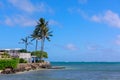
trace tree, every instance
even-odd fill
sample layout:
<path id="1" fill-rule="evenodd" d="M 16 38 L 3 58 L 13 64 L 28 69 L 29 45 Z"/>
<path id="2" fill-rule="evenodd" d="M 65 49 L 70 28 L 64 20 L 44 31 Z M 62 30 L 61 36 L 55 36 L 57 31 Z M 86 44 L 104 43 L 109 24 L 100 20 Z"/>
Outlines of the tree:
<path id="1" fill-rule="evenodd" d="M 33 56 L 34 56 L 38 57 L 35 59 L 37 63 L 38 62 L 43 62 L 45 61 L 40 59 L 43 58 L 48 58 L 48 56 L 47 52 L 39 51 L 34 51 L 30 54 Z"/>
<path id="2" fill-rule="evenodd" d="M 38 46 L 38 42 L 39 38 L 37 30 L 34 30 L 32 34 L 30 35 L 32 39 L 31 41 L 32 41 L 36 40 L 35 51 L 37 51 Z"/>
<path id="3" fill-rule="evenodd" d="M 44 18 L 40 18 L 39 21 L 38 21 L 34 31 L 33 30 L 33 34 L 36 39 L 41 41 L 41 48 L 40 51 L 41 51 L 40 55 L 41 53 L 40 60 L 42 60 L 42 55 L 43 53 L 41 52 L 44 52 L 44 46 L 45 40 L 46 38 L 49 42 L 50 40 L 51 35 L 52 37 L 52 30 L 51 32 L 48 26 L 48 21 L 44 21 L 46 20 Z"/>
<path id="4" fill-rule="evenodd" d="M 29 39 L 28 35 L 27 37 L 21 39 L 21 42 L 18 43 L 23 44 L 25 44 L 25 49 L 27 52 L 28 45 L 32 43 L 28 41 L 30 40 L 27 39 Z"/>
<path id="5" fill-rule="evenodd" d="M 26 53 L 28 51 L 25 49 L 21 49 L 17 51 L 21 53 Z"/>
<path id="6" fill-rule="evenodd" d="M 47 52 L 42 52 L 44 51 L 40 52 L 42 51 L 35 51 L 30 54 L 37 57 L 41 57 L 41 52 L 42 54 L 42 58 L 48 58 L 48 56 Z"/>

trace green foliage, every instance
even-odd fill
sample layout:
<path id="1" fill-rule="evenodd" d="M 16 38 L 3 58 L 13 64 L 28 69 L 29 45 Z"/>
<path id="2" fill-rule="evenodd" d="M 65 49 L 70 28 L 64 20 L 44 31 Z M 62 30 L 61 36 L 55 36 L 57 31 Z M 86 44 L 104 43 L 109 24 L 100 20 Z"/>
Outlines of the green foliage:
<path id="1" fill-rule="evenodd" d="M 27 52 L 27 48 L 30 43 L 31 45 L 31 42 L 29 42 L 29 38 L 31 37 L 28 36 L 26 37 L 21 39 L 22 42 L 18 42 L 21 44 L 24 44 L 25 45 L 25 49 Z"/>
<path id="2" fill-rule="evenodd" d="M 21 53 L 26 53 L 28 51 L 26 49 L 22 49 L 18 51 Z"/>
<path id="3" fill-rule="evenodd" d="M 48 58 L 48 56 L 47 52 L 39 51 L 35 51 L 31 53 L 31 55 L 36 56 L 40 58 Z"/>
<path id="4" fill-rule="evenodd" d="M 3 58 L 10 58 L 11 57 L 8 53 L 4 52 L 5 53 L 0 56 Z"/>
<path id="5" fill-rule="evenodd" d="M 2 70 L 8 67 L 15 68 L 16 68 L 19 62 L 19 59 L 15 59 L 17 58 L 13 59 L 0 59 L 0 70 Z"/>
<path id="6" fill-rule="evenodd" d="M 27 63 L 27 61 L 22 58 L 20 58 L 19 61 L 19 63 Z"/>
<path id="7" fill-rule="evenodd" d="M 45 39 L 49 41 L 50 41 L 50 37 L 54 35 L 52 35 L 52 31 L 50 31 L 50 29 L 48 25 L 48 20 L 47 22 L 44 18 L 40 18 L 39 21 L 38 21 L 36 26 L 31 36 L 32 38 L 37 40 L 41 40 L 41 51 L 43 51 L 44 47 L 44 45 Z"/>

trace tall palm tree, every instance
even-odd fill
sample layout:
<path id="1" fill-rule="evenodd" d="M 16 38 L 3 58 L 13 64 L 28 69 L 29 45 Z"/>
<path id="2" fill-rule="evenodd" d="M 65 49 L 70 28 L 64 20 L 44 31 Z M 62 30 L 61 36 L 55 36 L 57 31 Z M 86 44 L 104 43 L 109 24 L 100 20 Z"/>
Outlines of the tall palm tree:
<path id="1" fill-rule="evenodd" d="M 52 36 L 52 30 L 51 32 L 48 26 L 48 22 L 47 20 L 46 22 L 44 18 L 40 18 L 39 21 L 38 21 L 34 31 L 33 30 L 33 34 L 36 39 L 41 41 L 41 50 L 40 48 L 41 52 L 43 52 L 44 50 L 44 44 L 46 38 L 49 42 L 50 40 L 50 36 Z M 42 53 L 41 54 L 40 60 L 41 59 L 42 61 Z"/>
<path id="2" fill-rule="evenodd" d="M 21 42 L 18 43 L 23 44 L 25 44 L 25 49 L 27 52 L 28 45 L 32 43 L 28 41 L 30 40 L 27 39 L 29 39 L 28 35 L 27 37 L 21 39 Z"/>

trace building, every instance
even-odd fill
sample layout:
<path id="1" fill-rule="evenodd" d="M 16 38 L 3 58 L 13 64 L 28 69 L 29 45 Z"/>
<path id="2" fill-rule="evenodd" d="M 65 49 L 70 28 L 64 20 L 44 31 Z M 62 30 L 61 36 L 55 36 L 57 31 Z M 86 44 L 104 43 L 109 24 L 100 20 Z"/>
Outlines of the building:
<path id="1" fill-rule="evenodd" d="M 2 56 L 4 53 L 5 52 L 0 52 L 0 58 L 2 58 Z"/>
<path id="2" fill-rule="evenodd" d="M 18 48 L 14 48 L 16 49 L 0 49 L 0 52 L 7 52 L 10 56 L 15 57 L 19 57 L 19 50 L 21 49 Z"/>
<path id="3" fill-rule="evenodd" d="M 31 54 L 29 53 L 19 53 L 19 58 L 22 58 L 29 62 L 33 62 L 31 60 Z"/>
<path id="4" fill-rule="evenodd" d="M 31 53 L 24 53 L 18 52 L 22 49 L 16 48 L 14 49 L 2 49 L 0 50 L 0 54 L 5 53 L 3 52 L 7 52 L 10 56 L 17 58 L 22 58 L 28 61 L 28 62 L 32 62 L 31 59 L 32 61 L 31 57 Z M 1 57 L 1 56 L 0 55 L 0 57 Z"/>

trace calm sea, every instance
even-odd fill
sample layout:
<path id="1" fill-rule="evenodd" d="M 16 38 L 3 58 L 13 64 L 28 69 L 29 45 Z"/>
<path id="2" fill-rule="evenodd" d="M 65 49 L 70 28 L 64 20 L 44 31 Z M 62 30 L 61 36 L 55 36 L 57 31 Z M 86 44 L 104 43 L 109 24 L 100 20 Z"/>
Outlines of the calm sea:
<path id="1" fill-rule="evenodd" d="M 51 70 L 45 70 L 33 71 L 17 74 L 1 75 L 0 76 L 0 80 L 120 80 L 120 63 L 110 62 L 109 63 L 103 62 L 98 62 L 100 63 L 96 62 L 53 62 L 52 65 L 57 66 L 65 66 L 66 68 L 67 69 Z"/>

